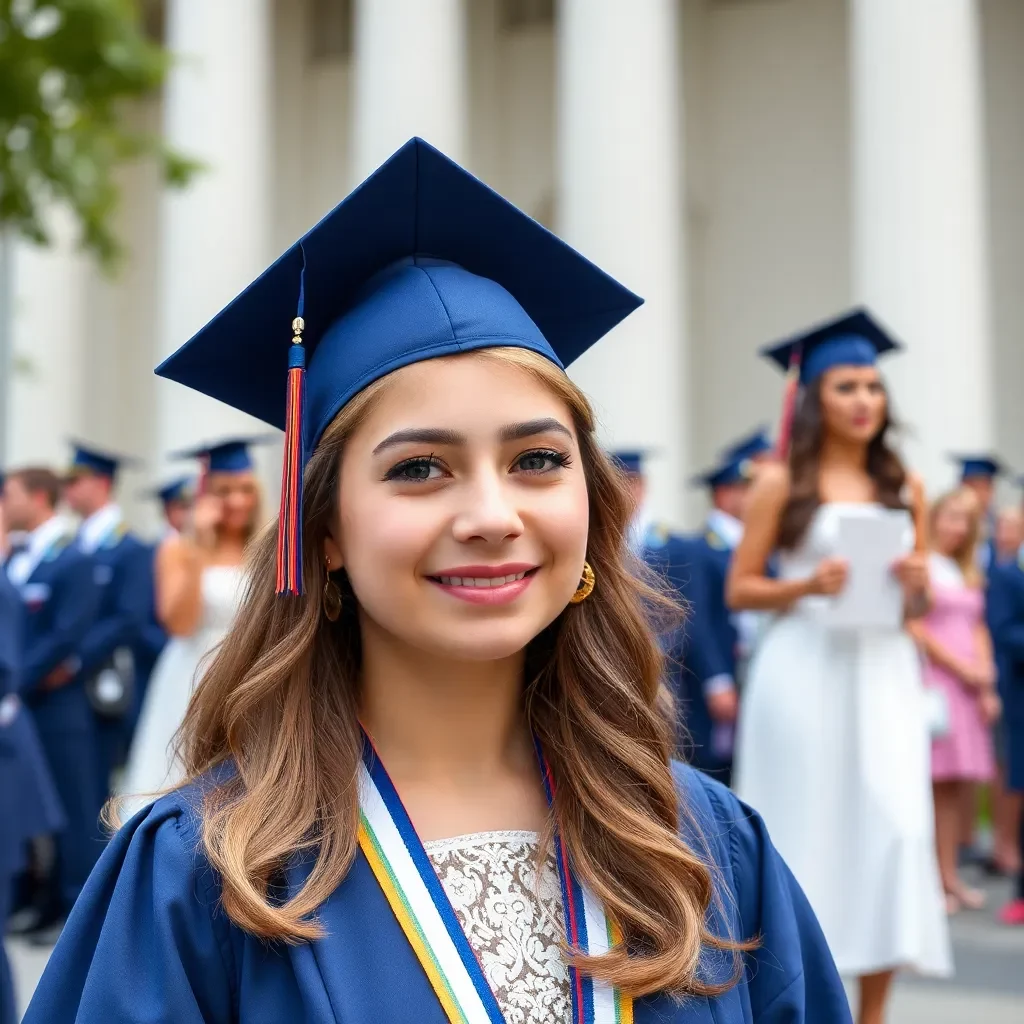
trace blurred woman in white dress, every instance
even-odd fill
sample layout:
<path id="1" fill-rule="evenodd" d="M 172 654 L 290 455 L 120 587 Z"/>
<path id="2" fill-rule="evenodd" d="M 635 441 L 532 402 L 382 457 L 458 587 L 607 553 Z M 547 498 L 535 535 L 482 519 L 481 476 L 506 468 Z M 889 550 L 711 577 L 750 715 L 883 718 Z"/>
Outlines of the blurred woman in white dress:
<path id="1" fill-rule="evenodd" d="M 146 692 L 127 765 L 122 791 L 134 806 L 142 807 L 145 795 L 180 782 L 181 772 L 174 747 L 175 734 L 184 717 L 192 692 L 202 676 L 208 656 L 227 633 L 244 593 L 243 566 L 246 546 L 260 522 L 260 497 L 249 448 L 250 440 L 232 440 L 187 453 L 204 461 L 207 469 L 192 515 L 191 529 L 169 538 L 159 548 L 156 567 L 157 615 L 171 638 L 159 658 Z"/>
<path id="2" fill-rule="evenodd" d="M 736 788 L 741 798 L 757 808 L 815 909 L 841 973 L 860 977 L 860 1024 L 882 1024 L 893 973 L 903 966 L 940 976 L 951 970 L 947 926 L 935 856 L 927 710 L 918 651 L 904 626 L 836 629 L 827 622 L 831 598 L 844 588 L 851 568 L 837 554 L 843 519 L 878 515 L 879 509 L 904 520 L 904 555 L 891 568 L 902 589 L 906 618 L 926 614 L 930 602 L 925 532 L 925 497 L 920 482 L 908 473 L 886 439 L 890 421 L 887 393 L 876 365 L 878 355 L 898 346 L 866 312 L 859 310 L 764 352 L 790 371 L 790 426 L 784 417 L 781 445 L 789 460 L 761 468 L 748 501 L 743 538 L 732 563 L 727 596 L 732 608 L 773 611 L 750 667 L 739 727 Z M 778 550 L 778 576 L 766 575 L 767 560 Z"/>

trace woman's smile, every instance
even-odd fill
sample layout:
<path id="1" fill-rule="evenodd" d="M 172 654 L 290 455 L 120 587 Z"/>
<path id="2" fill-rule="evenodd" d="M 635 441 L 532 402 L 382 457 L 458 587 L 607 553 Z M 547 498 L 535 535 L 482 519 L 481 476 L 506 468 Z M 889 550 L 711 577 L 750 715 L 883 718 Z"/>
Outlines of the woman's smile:
<path id="1" fill-rule="evenodd" d="M 496 566 L 470 565 L 451 568 L 435 574 L 428 574 L 427 579 L 445 593 L 467 602 L 487 605 L 506 604 L 515 600 L 529 587 L 540 567 L 524 563 L 510 563 Z"/>

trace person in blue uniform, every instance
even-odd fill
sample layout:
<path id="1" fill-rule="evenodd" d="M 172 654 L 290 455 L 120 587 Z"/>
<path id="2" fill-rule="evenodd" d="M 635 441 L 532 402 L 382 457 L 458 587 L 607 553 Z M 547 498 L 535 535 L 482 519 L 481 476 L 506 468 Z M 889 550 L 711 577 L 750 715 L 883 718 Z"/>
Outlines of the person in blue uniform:
<path id="1" fill-rule="evenodd" d="M 46 968 L 25 1024 L 108 1024 L 138 1020 L 212 1024 L 247 1021 L 497 1024 L 521 1016 L 599 1024 L 780 1024 L 849 1022 L 845 995 L 812 912 L 757 816 L 714 781 L 672 760 L 658 644 L 648 627 L 649 591 L 622 559 L 630 502 L 623 482 L 597 444 L 591 407 L 562 369 L 640 304 L 637 297 L 423 141 L 413 139 L 158 370 L 286 430 L 280 527 L 257 538 L 244 605 L 192 699 L 182 735 L 187 781 L 137 814 L 110 843 Z M 298 343 L 282 345 L 280 328 L 291 323 Z"/>
<path id="2" fill-rule="evenodd" d="M 95 722 L 80 673 L 75 670 L 100 601 L 91 560 L 76 546 L 74 529 L 55 512 L 60 492 L 60 478 L 45 468 L 26 468 L 7 473 L 4 485 L 4 510 L 8 527 L 26 534 L 24 546 L 7 559 L 6 576 L 20 593 L 24 609 L 19 697 L 32 713 L 66 817 L 66 827 L 58 833 L 54 886 L 33 922 L 25 926 L 45 940 L 73 904 L 99 854 L 97 818 L 102 799 L 96 788 L 96 747 Z"/>
<path id="3" fill-rule="evenodd" d="M 130 531 L 119 506 L 113 500 L 118 471 L 131 459 L 76 442 L 63 490 L 64 501 L 81 519 L 77 537 L 78 546 L 92 559 L 94 581 L 100 595 L 98 610 L 79 651 L 77 673 L 85 687 L 93 710 L 96 734 L 96 790 L 104 801 L 111 793 L 113 773 L 124 764 L 131 736 L 136 686 L 135 652 L 142 646 L 142 637 L 153 602 L 153 560 L 150 548 Z"/>
<path id="4" fill-rule="evenodd" d="M 1024 793 L 1024 556 L 1013 560 L 999 563 L 990 571 L 987 595 L 987 618 L 996 657 L 1001 699 L 1003 703 L 1003 720 L 1006 788 L 1011 793 Z M 1024 927 L 1024 868 L 1021 868 L 1015 897 L 1001 910 L 1000 919 L 1007 924 Z M 1024 865 L 1024 816 L 1018 821 L 1021 862 Z"/>
<path id="5" fill-rule="evenodd" d="M 38 837 L 58 832 L 64 827 L 63 812 L 30 714 L 24 707 L 19 696 L 19 679 L 24 612 L 19 594 L 4 574 L 0 573 L 0 823 L 0 929 L 8 918 L 15 879 L 27 865 L 28 844 Z M 0 941 L 0 1024 L 16 1024 L 14 982 L 3 947 Z M 0 508 L 0 552 L 5 553 L 3 516 Z"/>
<path id="6" fill-rule="evenodd" d="M 720 655 L 719 645 L 709 633 L 707 616 L 697 614 L 697 608 L 705 603 L 703 595 L 704 577 L 699 572 L 699 552 L 694 538 L 677 533 L 665 525 L 651 522 L 645 513 L 647 450 L 621 449 L 609 453 L 612 462 L 622 473 L 632 500 L 633 513 L 627 535 L 629 549 L 665 581 L 687 612 L 682 625 L 669 630 L 662 641 L 666 651 L 667 682 L 675 700 L 678 749 L 690 764 L 713 775 L 727 778 L 728 760 L 721 757 L 712 741 L 708 706 L 728 704 L 730 687 L 721 686 L 729 668 Z M 705 681 L 712 681 L 706 692 L 701 684 Z"/>
<path id="7" fill-rule="evenodd" d="M 978 559 L 982 570 L 986 572 L 996 559 L 994 532 L 995 504 L 995 491 L 998 478 L 1006 473 L 1006 468 L 1000 459 L 990 454 L 953 454 L 952 459 L 960 466 L 960 483 L 970 489 L 978 499 L 982 510 L 984 527 L 983 534 L 978 549 Z"/>
<path id="8" fill-rule="evenodd" d="M 694 480 L 708 489 L 712 505 L 702 532 L 690 539 L 691 572 L 689 585 L 683 592 L 691 607 L 691 630 L 708 653 L 699 658 L 698 667 L 704 666 L 688 696 L 690 728 L 701 752 L 694 764 L 711 771 L 728 784 L 731 779 L 735 725 L 739 707 L 740 666 L 746 662 L 753 645 L 754 629 L 749 616 L 730 612 L 725 602 L 725 582 L 732 554 L 742 535 L 742 507 L 754 473 L 749 444 L 741 444 L 726 452 L 721 463 Z"/>

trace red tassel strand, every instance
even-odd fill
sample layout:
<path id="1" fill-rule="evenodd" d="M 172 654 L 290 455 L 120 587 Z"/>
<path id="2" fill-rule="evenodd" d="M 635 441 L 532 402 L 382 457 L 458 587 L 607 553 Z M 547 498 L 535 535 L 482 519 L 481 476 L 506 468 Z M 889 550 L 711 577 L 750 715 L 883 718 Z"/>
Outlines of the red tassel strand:
<path id="1" fill-rule="evenodd" d="M 302 509 L 304 460 L 303 455 L 303 418 L 305 375 L 305 353 L 301 337 L 305 322 L 301 316 L 293 320 L 292 327 L 294 334 L 290 351 L 287 390 L 286 420 L 277 557 L 277 595 L 302 595 Z"/>

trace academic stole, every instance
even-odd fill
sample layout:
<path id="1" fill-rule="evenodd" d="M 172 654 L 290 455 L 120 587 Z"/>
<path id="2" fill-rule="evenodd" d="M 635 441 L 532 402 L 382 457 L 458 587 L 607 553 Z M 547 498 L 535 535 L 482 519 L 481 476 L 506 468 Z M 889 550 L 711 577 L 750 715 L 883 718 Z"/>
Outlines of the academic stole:
<path id="1" fill-rule="evenodd" d="M 359 783 L 360 819 L 358 842 L 404 933 L 425 972 L 451 1024 L 505 1024 L 501 1010 L 423 846 L 380 759 L 365 733 Z M 597 957 L 622 939 L 617 927 L 607 919 L 600 901 L 575 878 L 566 850 L 556 832 L 555 852 L 563 900 L 567 944 Z M 633 1024 L 632 999 L 605 983 L 585 976 L 570 965 L 569 975 L 572 1003 L 572 1024 Z M 537 751 L 549 807 L 554 798 L 554 779 L 538 744 Z"/>

